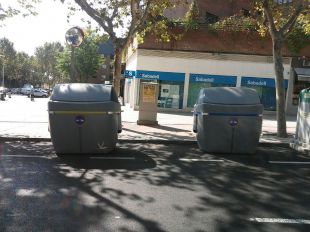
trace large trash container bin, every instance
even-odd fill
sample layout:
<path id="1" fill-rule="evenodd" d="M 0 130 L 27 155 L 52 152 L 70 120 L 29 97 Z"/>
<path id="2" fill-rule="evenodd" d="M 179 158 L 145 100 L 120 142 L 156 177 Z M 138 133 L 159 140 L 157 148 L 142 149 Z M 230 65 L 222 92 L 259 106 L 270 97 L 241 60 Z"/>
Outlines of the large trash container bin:
<path id="1" fill-rule="evenodd" d="M 289 145 L 295 149 L 303 152 L 307 152 L 310 153 L 310 88 L 301 91 L 299 97 L 299 103 L 297 116 L 296 129 L 294 142 Z"/>
<path id="2" fill-rule="evenodd" d="M 259 140 L 262 128 L 262 120 L 263 106 L 260 102 L 259 94 L 254 89 L 237 87 L 213 87 L 209 88 L 201 89 L 194 110 L 194 120 L 193 131 L 197 133 L 197 141 L 200 148 L 201 149 L 207 152 L 218 153 L 255 153 Z"/>
<path id="3" fill-rule="evenodd" d="M 87 84 L 73 83 L 71 84 L 57 84 L 54 88 L 48 104 L 49 118 L 49 128 L 53 145 L 57 154 L 103 153 L 114 149 L 116 146 L 118 135 L 121 131 L 121 107 L 113 87 L 100 84 Z"/>

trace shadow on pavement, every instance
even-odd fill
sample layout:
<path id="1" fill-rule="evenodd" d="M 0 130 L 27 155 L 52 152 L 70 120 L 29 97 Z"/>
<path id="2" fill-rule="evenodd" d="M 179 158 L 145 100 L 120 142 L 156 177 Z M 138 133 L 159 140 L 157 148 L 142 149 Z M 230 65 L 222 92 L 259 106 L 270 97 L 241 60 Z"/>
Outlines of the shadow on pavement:
<path id="1" fill-rule="evenodd" d="M 1 145 L 0 168 L 0 231 L 120 231 L 131 231 L 131 226 L 127 227 L 127 221 L 133 221 L 140 231 L 163 231 L 157 222 L 146 219 L 122 205 L 124 197 L 145 204 L 151 203 L 151 198 L 144 199 L 137 194 L 129 193 L 119 190 L 115 193 L 115 189 L 105 188 L 105 180 L 107 175 L 111 176 L 122 175 L 123 178 L 127 178 L 126 173 L 143 169 L 156 167 L 155 161 L 142 152 L 135 152 L 134 156 L 130 156 L 130 148 L 124 150 L 120 149 L 120 154 L 124 157 L 134 157 L 135 161 L 115 163 L 110 161 L 106 163 L 97 160 L 84 163 L 85 159 L 79 161 L 73 159 L 79 157 L 73 157 L 63 160 L 55 156 L 51 143 L 25 143 L 9 142 Z M 93 188 L 94 185 L 101 187 L 100 192 Z M 120 216 L 122 223 L 117 222 L 116 216 Z M 118 230 L 113 225 L 119 226 Z M 108 167 L 109 163 L 113 166 Z"/>
<path id="2" fill-rule="evenodd" d="M 305 225 L 261 223 L 250 222 L 248 218 L 294 218 L 309 219 L 310 198 L 309 185 L 310 181 L 309 168 L 303 167 L 287 168 L 287 166 L 268 164 L 271 159 L 278 158 L 305 159 L 286 146 L 260 146 L 256 155 L 228 155 L 205 154 L 195 146 L 182 145 L 138 144 L 123 144 L 115 155 L 132 160 L 93 160 L 91 156 L 78 161 L 73 157 L 63 160 L 55 156 L 50 144 L 5 143 L 3 154 L 16 154 L 23 151 L 27 154 L 38 155 L 46 158 L 33 160 L 0 158 L 0 192 L 1 196 L 0 219 L 0 231 L 46 231 L 50 229 L 57 231 L 86 231 L 93 230 L 110 231 L 116 215 L 125 219 L 114 224 L 114 231 L 242 231 L 307 231 Z M 170 196 L 171 200 L 160 206 L 164 209 L 174 209 L 168 217 L 174 217 L 183 223 L 170 224 L 162 218 L 166 212 L 160 210 L 159 203 Z M 182 162 L 183 158 L 206 160 L 223 160 L 223 162 Z M 159 191 L 159 195 L 153 193 L 154 188 Z M 137 185 L 144 186 L 137 190 Z M 104 155 L 94 158 L 105 158 Z M 130 208 L 136 204 L 138 208 Z"/>
<path id="3" fill-rule="evenodd" d="M 173 127 L 166 126 L 160 125 L 156 125 L 158 126 L 146 126 L 148 127 L 157 129 L 162 130 L 173 132 L 192 132 L 189 130 L 181 129 Z"/>
<path id="4" fill-rule="evenodd" d="M 154 140 L 159 139 L 170 141 L 181 140 L 181 141 L 186 140 L 192 140 L 193 138 L 193 136 L 182 135 L 173 133 L 161 132 L 149 131 L 151 132 L 145 132 L 134 130 L 127 128 L 123 128 L 124 131 L 131 132 L 124 136 L 125 139 L 130 140 L 143 139 L 147 140 L 150 139 Z M 173 128 L 174 129 L 169 132 L 172 132 L 179 129 Z M 190 131 L 184 130 L 181 131 L 184 132 L 188 132 Z"/>

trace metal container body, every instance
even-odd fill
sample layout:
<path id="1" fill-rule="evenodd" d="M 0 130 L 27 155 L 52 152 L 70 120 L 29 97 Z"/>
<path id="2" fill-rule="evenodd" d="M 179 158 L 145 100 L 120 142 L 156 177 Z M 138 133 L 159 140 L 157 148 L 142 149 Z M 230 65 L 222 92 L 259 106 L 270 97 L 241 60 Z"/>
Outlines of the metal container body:
<path id="1" fill-rule="evenodd" d="M 103 88 L 100 86 L 96 86 L 89 84 L 67 84 L 55 89 L 48 104 L 49 118 L 49 125 L 52 142 L 56 153 L 61 154 L 91 154 L 104 153 L 113 150 L 116 146 L 118 134 L 121 130 L 121 105 L 112 97 L 107 95 L 115 93 L 110 88 L 112 87 Z M 69 96 L 72 91 L 66 91 L 73 85 L 75 89 L 71 97 Z M 83 91 L 95 91 L 95 93 L 86 93 Z M 60 88 L 63 88 L 64 92 L 59 94 Z M 79 95 L 75 93 L 79 91 Z"/>
<path id="2" fill-rule="evenodd" d="M 301 91 L 299 99 L 299 104 L 297 117 L 296 134 L 295 136 L 297 140 L 297 143 L 309 149 L 310 149 L 310 88 Z"/>
<path id="3" fill-rule="evenodd" d="M 255 153 L 259 140 L 262 129 L 262 121 L 263 105 L 261 104 L 259 99 L 252 90 L 237 88 L 218 87 L 215 89 L 210 88 L 206 90 L 202 90 L 200 99 L 195 107 L 194 114 L 194 122 L 193 129 L 197 131 L 197 142 L 200 149 L 207 152 L 216 153 Z M 213 99 L 208 102 L 208 96 Z M 234 100 L 235 95 L 238 99 Z M 241 98 L 245 98 L 244 102 Z M 243 102 L 247 104 L 242 104 Z"/>

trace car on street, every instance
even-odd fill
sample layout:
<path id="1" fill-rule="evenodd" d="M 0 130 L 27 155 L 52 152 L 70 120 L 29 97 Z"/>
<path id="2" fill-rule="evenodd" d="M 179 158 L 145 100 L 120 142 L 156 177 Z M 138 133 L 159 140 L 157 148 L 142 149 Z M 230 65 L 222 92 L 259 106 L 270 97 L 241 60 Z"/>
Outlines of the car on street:
<path id="1" fill-rule="evenodd" d="M 0 87 L 0 93 L 2 96 L 3 94 L 5 98 L 6 97 L 7 89 L 3 87 Z"/>
<path id="2" fill-rule="evenodd" d="M 27 84 L 26 84 L 22 87 L 21 92 L 23 95 L 27 95 L 31 94 L 31 92 L 33 89 L 33 85 Z"/>
<path id="3" fill-rule="evenodd" d="M 48 97 L 48 92 L 43 89 L 34 89 L 32 93 L 33 93 L 34 97 Z"/>

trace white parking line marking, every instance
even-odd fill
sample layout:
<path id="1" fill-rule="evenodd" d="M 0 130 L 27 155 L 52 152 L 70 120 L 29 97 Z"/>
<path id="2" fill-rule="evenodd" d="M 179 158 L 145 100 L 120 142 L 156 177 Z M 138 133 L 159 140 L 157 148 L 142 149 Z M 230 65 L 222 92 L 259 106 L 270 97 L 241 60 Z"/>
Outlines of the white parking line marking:
<path id="1" fill-rule="evenodd" d="M 310 164 L 310 162 L 305 162 L 299 161 L 301 162 L 295 161 L 269 161 L 269 163 L 274 164 Z"/>
<path id="2" fill-rule="evenodd" d="M 179 161 L 190 162 L 224 162 L 224 160 L 214 160 L 200 159 L 194 159 L 182 158 L 178 160 L 181 160 Z"/>
<path id="3" fill-rule="evenodd" d="M 0 160 L 2 157 L 6 157 L 4 158 L 9 157 L 24 158 L 37 158 L 48 159 L 48 157 L 41 156 L 27 155 L 0 155 Z"/>
<path id="4" fill-rule="evenodd" d="M 249 221 L 263 223 L 275 223 L 292 224 L 310 224 L 310 220 L 302 219 L 292 219 L 276 218 L 250 218 Z"/>
<path id="5" fill-rule="evenodd" d="M 89 157 L 92 159 L 105 159 L 120 160 L 135 160 L 135 157 Z"/>

